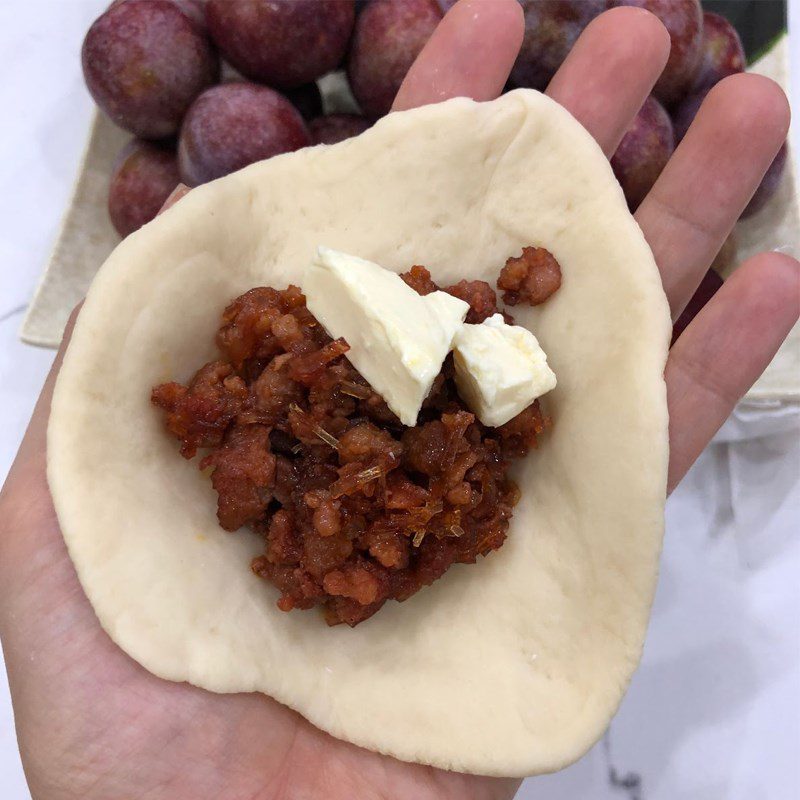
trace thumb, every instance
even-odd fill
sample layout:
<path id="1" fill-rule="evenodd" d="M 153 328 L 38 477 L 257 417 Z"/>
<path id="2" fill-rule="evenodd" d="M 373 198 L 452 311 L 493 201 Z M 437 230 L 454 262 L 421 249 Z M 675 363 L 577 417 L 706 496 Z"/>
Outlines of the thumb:
<path id="1" fill-rule="evenodd" d="M 71 313 L 65 328 L 61 343 L 37 402 L 25 434 L 0 495 L 0 505 L 4 505 L 8 496 L 13 490 L 19 479 L 20 470 L 28 471 L 37 453 L 44 459 L 47 421 L 55 382 L 82 304 L 82 301 Z M 4 536 L 0 538 L 0 555 L 2 552 L 2 547 Z"/>
<path id="2" fill-rule="evenodd" d="M 46 433 L 54 385 L 81 306 L 79 303 L 70 316 L 60 346 L 41 392 L 19 449 L 0 494 L 0 602 L 4 608 L 6 591 L 12 592 L 24 564 L 29 563 L 36 550 L 42 547 L 42 536 L 52 536 L 52 528 L 58 526 L 35 524 L 42 514 L 53 520 L 54 514 L 46 480 Z"/>
<path id="3" fill-rule="evenodd" d="M 23 440 L 0 495 L 0 623 L 3 615 L 8 613 L 16 593 L 23 590 L 33 579 L 36 566 L 47 568 L 46 555 L 67 557 L 47 483 L 46 472 L 46 449 L 47 427 L 55 382 L 82 305 L 80 303 L 73 311 L 66 326 L 61 344 L 34 410 Z M 180 200 L 190 190 L 180 183 L 169 197 L 159 213 L 163 212 Z"/>

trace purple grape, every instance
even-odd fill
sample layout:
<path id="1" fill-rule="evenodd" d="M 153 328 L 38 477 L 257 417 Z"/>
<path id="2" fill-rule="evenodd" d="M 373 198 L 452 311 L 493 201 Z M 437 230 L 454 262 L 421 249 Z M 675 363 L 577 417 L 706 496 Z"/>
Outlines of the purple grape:
<path id="1" fill-rule="evenodd" d="M 371 124 L 367 118 L 352 114 L 334 114 L 318 117 L 310 122 L 309 129 L 314 144 L 333 144 L 358 135 L 369 128 Z"/>
<path id="2" fill-rule="evenodd" d="M 301 115 L 288 99 L 270 88 L 250 83 L 226 83 L 207 90 L 196 99 L 188 111 L 181 129 L 178 150 L 179 168 L 182 180 L 190 186 L 195 186 L 230 173 L 262 159 L 301 148 L 311 143 L 310 136 Z"/>
<path id="3" fill-rule="evenodd" d="M 520 0 L 524 12 L 525 32 L 521 49 L 511 73 L 512 82 L 518 86 L 543 90 L 564 60 L 582 31 L 592 20 L 606 9 L 608 0 Z"/>
<path id="4" fill-rule="evenodd" d="M 703 35 L 700 66 L 694 81 L 694 92 L 711 88 L 723 78 L 744 71 L 746 63 L 745 53 L 739 34 L 726 18 L 711 12 L 704 12 L 703 17 Z"/>
<path id="5" fill-rule="evenodd" d="M 144 138 L 161 138 L 175 134 L 190 103 L 202 90 L 216 81 L 219 74 L 219 61 L 210 43 L 197 24 L 172 0 L 127 0 L 111 7 L 92 24 L 84 40 L 82 51 L 82 64 L 86 84 L 96 103 L 118 125 Z"/>
<path id="6" fill-rule="evenodd" d="M 655 15 L 665 26 L 670 35 L 671 49 L 667 63 L 653 91 L 656 97 L 666 105 L 670 105 L 680 100 L 693 84 L 700 64 L 703 39 L 703 15 L 699 0 L 611 0 L 614 6 L 634 6 L 646 9 Z"/>
<path id="7" fill-rule="evenodd" d="M 132 140 L 123 149 L 117 159 L 110 181 L 108 201 L 109 214 L 114 227 L 123 238 L 154 218 L 180 180 L 176 155 L 172 147 L 140 140 Z"/>
<path id="8" fill-rule="evenodd" d="M 194 21 L 197 26 L 202 30 L 204 34 L 208 34 L 205 13 L 205 6 L 202 0 L 172 0 L 180 9 L 184 14 Z"/>
<path id="9" fill-rule="evenodd" d="M 441 14 L 435 0 L 372 0 L 357 18 L 347 67 L 351 88 L 363 112 L 370 117 L 382 116 L 388 112 L 404 78 L 410 67 L 428 40 L 441 19 Z"/>
<path id="10" fill-rule="evenodd" d="M 776 193 L 785 169 L 788 150 L 786 142 L 784 142 L 764 176 L 759 186 L 739 218 L 746 218 L 760 211 Z"/>
<path id="11" fill-rule="evenodd" d="M 316 83 L 312 82 L 290 90 L 286 91 L 285 95 L 300 112 L 303 117 L 308 121 L 322 114 L 323 107 L 321 93 Z"/>
<path id="12" fill-rule="evenodd" d="M 672 125 L 668 114 L 656 99 L 650 95 L 639 111 L 611 160 L 611 165 L 622 188 L 631 211 L 635 210 L 650 190 L 669 159 L 674 149 L 674 143 Z"/>
<path id="13" fill-rule="evenodd" d="M 283 89 L 294 88 L 313 81 L 338 66 L 344 57 L 353 27 L 355 15 L 353 0 L 294 0 L 290 2 L 274 2 L 270 0 L 207 0 L 206 15 L 211 35 L 226 60 L 246 77 Z"/>
<path id="14" fill-rule="evenodd" d="M 203 33 L 207 35 L 207 28 L 205 18 L 205 9 L 203 0 L 169 0 L 175 5 L 200 28 Z M 108 8 L 124 3 L 133 2 L 137 2 L 140 0 L 114 0 Z"/>

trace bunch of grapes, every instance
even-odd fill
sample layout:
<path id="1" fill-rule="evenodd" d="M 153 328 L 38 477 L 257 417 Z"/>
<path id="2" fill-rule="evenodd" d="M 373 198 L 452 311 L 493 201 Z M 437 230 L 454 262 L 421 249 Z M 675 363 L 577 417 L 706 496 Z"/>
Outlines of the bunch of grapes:
<path id="1" fill-rule="evenodd" d="M 726 77 L 744 71 L 746 64 L 745 53 L 738 32 L 725 18 L 715 13 L 702 11 L 699 0 L 612 0 L 613 5 L 633 5 L 645 8 L 658 16 L 670 34 L 671 50 L 667 64 L 650 97 L 640 110 L 613 157 L 611 163 L 631 210 L 635 210 L 653 185 L 676 147 L 686 135 L 706 96 L 716 84 Z M 673 328 L 673 342 L 722 285 L 721 270 L 726 270 L 735 257 L 735 244 L 731 234 Z M 786 148 L 784 144 L 741 217 L 747 217 L 761 209 L 777 190 L 786 160 Z"/>
<path id="2" fill-rule="evenodd" d="M 369 4 L 347 0 L 115 0 L 90 28 L 82 46 L 82 63 L 86 84 L 95 102 L 115 123 L 138 137 L 121 152 L 111 178 L 108 210 L 115 228 L 124 237 L 152 219 L 179 181 L 194 187 L 263 159 L 314 144 L 332 144 L 363 132 L 376 118 L 387 113 L 403 77 L 441 19 L 442 11 L 436 0 L 374 0 Z M 324 114 L 317 79 L 336 69 L 345 69 L 362 114 Z"/>
<path id="3" fill-rule="evenodd" d="M 123 237 L 152 218 L 178 181 L 194 187 L 257 161 L 314 144 L 331 144 L 359 134 L 388 112 L 405 74 L 454 0 L 116 0 L 90 27 L 83 45 L 83 67 L 87 86 L 98 105 L 118 124 L 138 137 L 120 156 L 111 181 L 108 209 L 115 226 Z M 632 212 L 650 190 L 711 88 L 724 77 L 744 70 L 745 55 L 737 32 L 722 16 L 702 11 L 699 0 L 522 0 L 526 34 L 508 86 L 544 89 L 585 27 L 609 6 L 628 5 L 646 8 L 661 20 L 671 36 L 671 54 L 662 75 L 613 156 L 612 165 Z M 362 114 L 323 114 L 317 80 L 333 70 L 343 70 Z M 753 213 L 765 204 L 778 184 L 785 161 L 783 149 L 745 213 Z"/>

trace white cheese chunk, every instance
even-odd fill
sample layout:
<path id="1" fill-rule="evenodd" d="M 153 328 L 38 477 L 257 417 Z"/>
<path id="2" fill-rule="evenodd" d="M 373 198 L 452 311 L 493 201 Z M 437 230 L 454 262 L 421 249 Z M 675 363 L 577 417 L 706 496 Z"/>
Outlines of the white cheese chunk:
<path id="1" fill-rule="evenodd" d="M 379 393 L 404 425 L 414 426 L 422 403 L 427 396 L 469 308 L 467 303 L 443 292 L 435 292 L 424 297 L 419 295 L 396 274 L 372 262 L 320 246 L 306 273 L 303 287 L 309 310 L 334 338 L 343 337 L 350 347 L 346 356 L 375 391 Z"/>
<path id="2" fill-rule="evenodd" d="M 464 324 L 456 335 L 454 342 L 455 377 L 458 390 L 465 403 L 485 425 L 496 427 L 510 420 L 533 402 L 536 398 L 556 387 L 556 376 L 547 364 L 546 355 L 533 334 L 524 327 L 506 324 L 501 314 L 495 314 L 480 325 Z"/>

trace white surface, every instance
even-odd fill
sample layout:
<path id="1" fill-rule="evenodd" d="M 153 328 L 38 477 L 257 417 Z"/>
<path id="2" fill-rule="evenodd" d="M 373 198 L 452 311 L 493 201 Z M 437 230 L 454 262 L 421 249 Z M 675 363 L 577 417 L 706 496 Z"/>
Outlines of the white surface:
<path id="1" fill-rule="evenodd" d="M 607 737 L 579 762 L 560 774 L 526 782 L 517 800 L 753 800 L 793 800 L 800 795 L 800 720 L 799 627 L 798 623 L 800 550 L 797 534 L 800 511 L 800 441 L 797 436 L 798 413 L 784 420 L 784 432 L 742 444 L 715 443 L 706 451 L 668 503 L 667 528 L 660 580 L 643 661 Z M 610 774 L 613 766 L 618 784 L 629 776 L 639 789 L 612 785 Z M 735 435 L 735 425 L 727 425 L 724 432 Z"/>
<path id="2" fill-rule="evenodd" d="M 609 747 L 602 743 L 577 764 L 560 774 L 525 783 L 518 800 L 752 800 L 792 800 L 800 794 L 799 650 L 797 574 L 800 567 L 800 543 L 796 538 L 800 508 L 800 444 L 786 412 L 771 424 L 773 436 L 748 443 L 713 445 L 670 501 L 662 574 L 643 664 L 611 730 Z M 89 119 L 90 103 L 81 82 L 78 54 L 83 33 L 105 0 L 6 0 L 0 6 L 0 51 L 12 67 L 0 81 L 0 106 L 7 115 L 0 132 L 0 258 L 0 407 L 5 417 L 0 433 L 0 479 L 6 475 L 53 354 L 19 344 L 16 334 L 21 315 L 53 239 L 70 190 Z M 29 798 L 19 763 L 5 678 L 0 674 L 0 794 L 4 800 Z M 735 439 L 752 434 L 745 421 L 726 427 Z M 793 76 L 800 80 L 800 48 L 794 48 Z M 615 787 L 609 778 L 609 749 L 617 772 Z M 791 0 L 793 19 L 800 17 L 800 0 Z"/>

